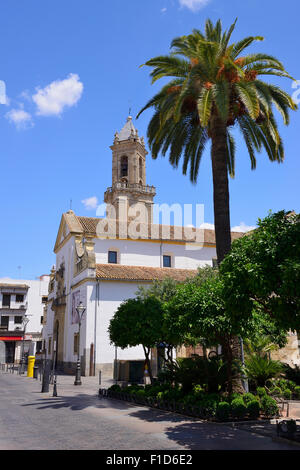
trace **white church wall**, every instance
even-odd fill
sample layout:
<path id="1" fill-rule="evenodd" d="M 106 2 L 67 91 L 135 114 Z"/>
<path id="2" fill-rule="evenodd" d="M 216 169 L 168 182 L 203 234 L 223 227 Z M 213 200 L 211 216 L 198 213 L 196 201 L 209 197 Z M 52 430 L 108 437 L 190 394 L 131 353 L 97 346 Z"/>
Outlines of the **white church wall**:
<path id="1" fill-rule="evenodd" d="M 95 245 L 96 263 L 105 265 L 108 261 L 108 250 L 118 250 L 118 260 L 119 264 L 134 266 L 141 266 L 162 267 L 162 254 L 172 254 L 173 267 L 183 269 L 197 269 L 198 266 L 212 265 L 212 258 L 216 257 L 216 249 L 208 247 L 199 247 L 190 249 L 189 245 L 162 242 L 164 243 L 146 241 L 120 240 L 105 240 L 95 239 Z"/>
<path id="2" fill-rule="evenodd" d="M 96 283 L 92 286 L 88 286 L 88 303 L 90 306 L 90 314 L 88 318 L 87 333 L 86 339 L 88 347 L 91 343 L 95 344 L 95 331 L 96 333 L 96 363 L 104 372 L 113 364 L 115 357 L 115 349 L 114 345 L 110 344 L 108 329 L 110 320 L 123 300 L 135 297 L 140 284 L 135 282 L 113 282 L 99 282 L 99 301 L 97 302 L 96 319 L 96 326 L 95 323 L 95 311 L 96 287 Z M 132 360 L 139 360 L 144 359 L 144 352 L 141 346 L 124 349 L 117 348 L 117 359 Z"/>

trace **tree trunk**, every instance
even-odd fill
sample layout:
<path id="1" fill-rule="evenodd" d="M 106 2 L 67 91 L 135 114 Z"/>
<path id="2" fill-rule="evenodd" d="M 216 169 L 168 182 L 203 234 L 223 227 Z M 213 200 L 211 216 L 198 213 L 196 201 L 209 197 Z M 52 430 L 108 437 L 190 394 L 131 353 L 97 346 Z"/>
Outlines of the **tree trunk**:
<path id="1" fill-rule="evenodd" d="M 216 247 L 218 264 L 220 264 L 226 254 L 230 251 L 231 245 L 230 216 L 228 179 L 227 158 L 227 132 L 226 125 L 219 117 L 215 116 L 212 121 L 211 130 L 211 137 L 212 143 L 211 152 L 213 183 L 214 216 Z"/>
<path id="2" fill-rule="evenodd" d="M 226 363 L 227 369 L 227 391 L 230 395 L 231 394 L 233 390 L 233 386 L 232 367 L 233 357 L 231 345 L 229 340 L 228 342 L 225 337 L 221 342 L 223 356 Z"/>
<path id="3" fill-rule="evenodd" d="M 212 117 L 211 128 L 211 138 L 212 142 L 211 153 L 213 180 L 214 217 L 217 260 L 219 265 L 230 250 L 231 246 L 230 210 L 229 201 L 229 189 L 228 178 L 227 155 L 227 130 L 226 125 L 221 118 L 216 115 Z M 232 360 L 241 358 L 240 349 L 238 338 L 233 338 L 234 347 L 232 350 L 232 358 L 227 350 L 228 357 L 230 360 L 229 366 L 231 369 L 231 375 L 230 379 L 232 390 L 240 393 L 243 389 L 241 376 L 232 381 Z"/>
<path id="4" fill-rule="evenodd" d="M 148 371 L 151 384 L 153 384 L 153 378 L 151 364 L 149 356 L 150 352 L 150 348 L 148 348 L 143 345 L 143 347 L 145 355 L 145 363 L 147 366 Z"/>

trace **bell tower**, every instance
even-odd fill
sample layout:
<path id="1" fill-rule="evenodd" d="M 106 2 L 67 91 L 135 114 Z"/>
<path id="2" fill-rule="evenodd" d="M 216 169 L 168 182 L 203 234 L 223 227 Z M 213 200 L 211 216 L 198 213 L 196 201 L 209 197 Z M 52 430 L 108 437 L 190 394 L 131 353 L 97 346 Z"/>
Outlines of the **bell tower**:
<path id="1" fill-rule="evenodd" d="M 104 195 L 104 201 L 108 204 L 112 205 L 114 209 L 114 214 L 110 214 L 108 209 L 107 217 L 116 217 L 119 221 L 125 216 L 121 214 L 127 213 L 127 220 L 131 220 L 134 210 L 129 210 L 140 207 L 143 203 L 143 222 L 148 223 L 153 223 L 153 199 L 156 193 L 155 187 L 146 184 L 146 157 L 147 153 L 143 136 L 139 137 L 138 132 L 135 128 L 132 121 L 132 117 L 128 116 L 126 123 L 120 132 L 115 133 L 113 145 L 110 147 L 112 151 L 112 186 L 107 189 Z"/>

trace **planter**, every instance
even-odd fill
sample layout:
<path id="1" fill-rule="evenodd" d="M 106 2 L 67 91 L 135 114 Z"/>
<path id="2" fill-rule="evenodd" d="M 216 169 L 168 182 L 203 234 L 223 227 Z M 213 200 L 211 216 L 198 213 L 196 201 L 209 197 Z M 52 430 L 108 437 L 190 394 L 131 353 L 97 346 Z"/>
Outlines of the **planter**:
<path id="1" fill-rule="evenodd" d="M 265 416 L 261 415 L 255 420 L 249 417 L 245 417 L 241 419 L 235 419 L 230 416 L 227 420 L 222 421 L 213 416 L 204 408 L 198 405 L 186 404 L 182 402 L 177 402 L 174 400 L 159 400 L 153 397 L 140 397 L 135 394 L 130 394 L 122 392 L 110 391 L 106 389 L 99 389 L 99 396 L 106 398 L 111 398 L 153 408 L 177 413 L 196 418 L 219 423 L 261 422 Z"/>

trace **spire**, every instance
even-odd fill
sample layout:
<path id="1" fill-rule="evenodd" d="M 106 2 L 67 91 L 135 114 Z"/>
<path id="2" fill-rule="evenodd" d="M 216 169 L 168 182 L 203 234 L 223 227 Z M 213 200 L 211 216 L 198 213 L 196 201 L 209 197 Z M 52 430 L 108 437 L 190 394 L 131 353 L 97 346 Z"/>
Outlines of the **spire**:
<path id="1" fill-rule="evenodd" d="M 133 118 L 129 115 L 127 118 L 127 120 L 121 131 L 118 133 L 118 137 L 119 141 L 121 141 L 128 140 L 131 136 L 132 135 L 137 135 L 137 131 L 133 124 L 132 119 Z"/>

